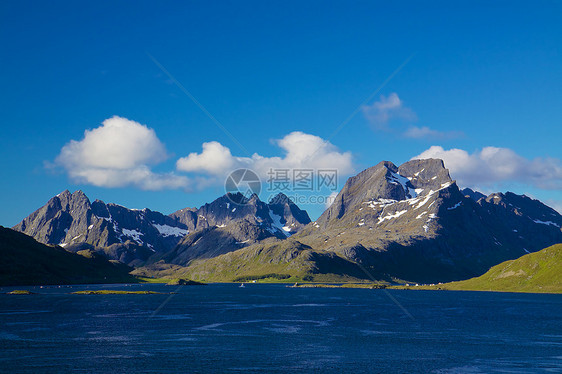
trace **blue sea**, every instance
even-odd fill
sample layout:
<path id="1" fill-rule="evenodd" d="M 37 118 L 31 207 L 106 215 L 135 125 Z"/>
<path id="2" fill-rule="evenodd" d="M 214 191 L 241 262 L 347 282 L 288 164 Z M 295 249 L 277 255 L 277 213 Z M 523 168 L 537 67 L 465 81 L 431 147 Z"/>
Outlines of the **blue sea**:
<path id="1" fill-rule="evenodd" d="M 206 286 L 172 286 L 149 284 L 46 287 L 16 287 L 39 293 L 35 295 L 0 295 L 0 372 L 13 373 L 163 373 L 276 373 L 299 372 L 324 373 L 513 373 L 562 372 L 562 295 L 437 291 L 293 288 L 275 284 L 248 284 L 242 288 L 235 284 L 214 284 Z M 153 290 L 175 294 L 127 295 L 72 295 L 68 293 L 86 289 Z M 0 292 L 5 293 L 15 288 L 1 288 Z"/>

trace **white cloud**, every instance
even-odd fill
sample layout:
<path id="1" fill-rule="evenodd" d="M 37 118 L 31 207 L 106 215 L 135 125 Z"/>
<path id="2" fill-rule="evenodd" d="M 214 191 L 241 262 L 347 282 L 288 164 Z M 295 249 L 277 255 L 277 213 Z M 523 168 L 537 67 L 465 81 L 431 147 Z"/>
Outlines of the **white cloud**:
<path id="1" fill-rule="evenodd" d="M 420 139 L 426 138 L 431 139 L 448 139 L 460 137 L 463 135 L 462 132 L 454 131 L 448 131 L 444 132 L 432 129 L 426 126 L 419 127 L 415 126 L 411 126 L 404 132 L 404 136 L 409 138 Z"/>
<path id="2" fill-rule="evenodd" d="M 387 97 L 381 94 L 380 100 L 375 102 L 370 106 L 366 105 L 361 108 L 366 118 L 378 129 L 386 129 L 389 121 L 393 119 L 400 119 L 410 121 L 415 121 L 417 118 L 415 113 L 409 108 L 404 106 L 397 93 L 392 93 Z"/>
<path id="3" fill-rule="evenodd" d="M 78 163 L 98 168 L 127 169 L 134 167 L 140 164 L 153 163 L 159 163 L 167 158 L 165 147 L 158 139 L 153 129 L 148 128 L 140 123 L 116 116 L 104 121 L 101 126 L 92 130 L 85 130 L 84 137 L 81 141 L 72 140 L 64 146 L 59 157 L 66 163 Z"/>
<path id="4" fill-rule="evenodd" d="M 362 107 L 363 114 L 376 130 L 389 130 L 388 122 L 396 119 L 404 121 L 413 122 L 417 122 L 417 116 L 413 110 L 405 106 L 403 102 L 399 97 L 397 93 L 393 92 L 387 97 L 381 94 L 380 100 L 375 102 L 371 106 L 367 105 Z M 459 131 L 441 131 L 433 129 L 427 126 L 411 126 L 405 130 L 398 129 L 404 137 L 414 139 L 450 139 L 463 136 L 463 133 Z"/>
<path id="5" fill-rule="evenodd" d="M 325 204 L 325 208 L 327 209 L 332 205 L 336 198 L 338 194 L 338 192 L 334 191 L 327 197 Z"/>
<path id="6" fill-rule="evenodd" d="M 439 146 L 433 146 L 412 159 L 438 158 L 443 160 L 446 167 L 450 170 L 451 176 L 457 180 L 460 186 L 475 188 L 485 188 L 493 185 L 517 182 L 543 189 L 562 189 L 562 162 L 555 158 L 542 158 L 526 159 L 509 148 L 486 147 L 471 154 L 461 149 L 454 149 L 446 150 Z"/>
<path id="7" fill-rule="evenodd" d="M 333 169 L 337 169 L 341 175 L 345 175 L 354 171 L 351 152 L 341 152 L 332 144 L 317 136 L 297 131 L 289 134 L 283 138 L 276 141 L 277 145 L 285 151 L 285 158 L 273 157 L 269 158 L 260 156 L 256 154 L 252 156 L 256 169 L 264 174 L 272 167 L 287 168 L 311 168 L 320 169 L 324 168 Z"/>
<path id="8" fill-rule="evenodd" d="M 231 170 L 236 160 L 231 154 L 230 149 L 215 141 L 209 142 L 203 143 L 202 148 L 202 153 L 191 153 L 186 157 L 180 158 L 176 163 L 177 170 L 188 172 L 198 172 L 202 171 L 212 174 L 222 174 L 226 170 Z"/>
<path id="9" fill-rule="evenodd" d="M 115 116 L 104 121 L 101 126 L 84 132 L 84 137 L 81 141 L 72 140 L 64 146 L 55 161 L 55 165 L 62 166 L 73 180 L 80 183 L 86 183 L 102 187 L 116 187 L 133 186 L 147 190 L 157 190 L 169 188 L 186 188 L 189 183 L 187 177 L 175 175 L 171 173 L 163 174 L 152 172 L 148 165 L 160 163 L 168 157 L 165 147 L 157 137 L 153 129 L 134 121 Z"/>
<path id="10" fill-rule="evenodd" d="M 176 163 L 177 171 L 195 174 L 189 177 L 172 173 L 157 173 L 152 171 L 151 166 L 162 162 L 168 157 L 165 147 L 156 135 L 155 131 L 137 122 L 115 116 L 104 121 L 101 126 L 84 132 L 84 137 L 80 140 L 72 140 L 62 148 L 53 165 L 62 167 L 73 181 L 103 187 L 113 188 L 130 186 L 146 190 L 177 189 L 187 189 L 194 186 L 200 189 L 223 183 L 228 173 L 238 168 L 249 168 L 257 172 L 264 181 L 268 179 L 268 173 L 272 169 L 337 169 L 339 176 L 345 176 L 353 172 L 352 156 L 351 152 L 341 152 L 332 144 L 317 136 L 300 132 L 293 132 L 274 142 L 283 152 L 282 157 L 265 157 L 256 153 L 249 157 L 235 157 L 229 148 L 215 141 L 203 143 L 201 153 L 195 152 L 178 159 Z"/>
<path id="11" fill-rule="evenodd" d="M 229 149 L 217 142 L 204 143 L 202 153 L 192 153 L 185 157 L 179 159 L 176 164 L 177 170 L 188 172 L 201 172 L 213 176 L 224 177 L 231 171 L 237 168 L 249 168 L 255 171 L 263 178 L 267 178 L 268 172 L 272 169 L 294 169 L 298 168 L 327 169 L 337 169 L 339 174 L 343 176 L 353 172 L 352 156 L 350 152 L 341 152 L 332 144 L 317 136 L 296 131 L 289 134 L 275 142 L 285 153 L 283 157 L 266 157 L 256 154 L 249 157 L 234 157 Z"/>

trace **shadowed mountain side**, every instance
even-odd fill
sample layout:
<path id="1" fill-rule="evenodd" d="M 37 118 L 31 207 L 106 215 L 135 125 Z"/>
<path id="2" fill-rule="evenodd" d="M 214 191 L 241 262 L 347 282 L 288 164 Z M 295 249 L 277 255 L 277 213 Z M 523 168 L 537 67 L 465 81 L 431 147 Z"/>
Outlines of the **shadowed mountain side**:
<path id="1" fill-rule="evenodd" d="M 97 253 L 100 255 L 105 257 L 110 260 L 115 260 L 132 267 L 143 266 L 150 257 L 154 255 L 154 252 L 148 248 L 128 240 L 124 243 L 116 243 L 106 247 L 96 247 L 87 243 L 74 243 L 67 246 L 64 249 L 70 252 L 76 253 L 83 250 L 89 250 Z"/>
<path id="2" fill-rule="evenodd" d="M 109 262 L 105 258 L 87 250 L 81 251 L 77 254 L 68 252 L 59 247 L 45 245 L 24 234 L 0 226 L 0 285 L 50 285 L 100 283 L 120 283 L 137 282 L 135 278 L 127 273 L 132 269 L 122 264 Z"/>
<path id="3" fill-rule="evenodd" d="M 181 265 L 187 265 L 192 259 L 203 259 L 215 257 L 244 247 L 257 241 L 271 237 L 257 226 L 247 221 L 240 221 L 224 227 L 220 227 L 214 226 L 198 230 L 184 237 L 180 243 L 171 251 L 163 255 L 156 255 L 152 257 L 150 262 L 155 262 L 161 260 L 165 260 L 166 262 Z"/>

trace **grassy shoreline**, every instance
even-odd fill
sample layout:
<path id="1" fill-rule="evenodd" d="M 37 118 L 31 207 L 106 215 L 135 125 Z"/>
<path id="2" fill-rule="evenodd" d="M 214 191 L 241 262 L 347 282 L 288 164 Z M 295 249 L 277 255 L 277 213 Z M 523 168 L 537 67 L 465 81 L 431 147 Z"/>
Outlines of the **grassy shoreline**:
<path id="1" fill-rule="evenodd" d="M 427 285 L 420 285 L 397 279 L 391 281 L 362 281 L 354 279 L 337 279 L 328 275 L 320 276 L 313 281 L 285 273 L 268 273 L 260 275 L 250 275 L 240 276 L 229 281 L 216 282 L 210 279 L 208 283 L 253 284 L 283 284 L 288 287 L 301 288 L 345 288 L 415 290 L 426 290 L 500 292 L 562 294 L 562 244 L 558 244 L 539 251 L 525 255 L 517 259 L 504 262 L 493 267 L 486 273 L 478 277 L 460 281 Z M 152 278 L 145 275 L 136 275 L 134 279 L 140 284 L 162 284 L 182 286 L 203 285 L 207 283 L 191 280 L 187 277 L 175 276 L 157 277 Z M 82 294 L 95 292 L 108 294 L 147 293 L 151 291 L 115 291 L 102 290 L 98 291 L 81 291 Z M 30 291 L 18 290 L 15 294 L 22 294 Z"/>

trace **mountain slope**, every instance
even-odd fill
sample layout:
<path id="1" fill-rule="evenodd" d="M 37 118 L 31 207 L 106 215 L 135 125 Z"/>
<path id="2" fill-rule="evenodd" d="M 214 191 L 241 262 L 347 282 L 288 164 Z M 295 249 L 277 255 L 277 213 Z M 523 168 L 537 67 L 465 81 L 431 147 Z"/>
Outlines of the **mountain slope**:
<path id="1" fill-rule="evenodd" d="M 24 234 L 0 226 L 0 286 L 15 285 L 79 284 L 92 283 L 115 283 L 136 282 L 136 279 L 128 274 L 131 269 L 125 265 L 112 263 L 102 257 L 90 252 L 81 252 L 83 255 L 68 252 L 59 247 L 45 245 Z"/>
<path id="2" fill-rule="evenodd" d="M 239 193 L 233 194 L 229 193 L 198 209 L 184 209 L 169 215 L 190 228 L 191 232 L 182 239 L 174 249 L 162 255 L 156 255 L 151 258 L 151 262 L 163 260 L 171 264 L 186 265 L 193 259 L 210 258 L 234 251 L 269 238 L 285 239 L 301 230 L 306 224 L 310 223 L 310 219 L 306 211 L 300 209 L 283 194 L 278 195 L 268 203 L 262 202 L 255 194 L 248 199 Z"/>
<path id="3" fill-rule="evenodd" d="M 147 209 L 139 210 L 133 210 L 114 204 L 106 204 L 98 199 L 92 203 L 82 191 L 77 191 L 72 194 L 67 190 L 47 201 L 46 205 L 34 212 L 13 228 L 33 237 L 38 241 L 45 244 L 56 244 L 74 251 L 86 248 L 94 250 L 105 255 L 109 258 L 124 261 L 128 264 L 135 265 L 145 262 L 154 252 L 163 252 L 172 249 L 188 231 L 186 226 L 172 218 Z"/>
<path id="4" fill-rule="evenodd" d="M 463 281 L 448 283 L 437 287 L 452 290 L 502 291 L 511 292 L 541 292 L 562 293 L 562 244 L 557 244 L 537 252 L 525 255 L 515 260 L 507 261 L 493 267 L 486 273 L 479 277 Z"/>
<path id="5" fill-rule="evenodd" d="M 284 238 L 297 232 L 310 222 L 307 212 L 299 208 L 285 195 L 281 193 L 276 196 L 268 203 L 262 202 L 255 193 L 248 199 L 240 193 L 228 193 L 197 209 L 193 208 L 186 208 L 168 215 L 175 220 L 187 226 L 190 231 L 208 228 L 214 226 L 223 227 L 233 222 L 245 220 L 253 222 L 258 226 L 263 226 L 273 236 Z"/>
<path id="6" fill-rule="evenodd" d="M 230 281 L 238 277 L 262 276 L 266 270 L 315 279 L 340 277 L 358 279 L 374 277 L 381 280 L 401 279 L 421 283 L 435 283 L 466 279 L 481 275 L 495 265 L 562 241 L 562 216 L 537 200 L 507 192 L 487 195 L 468 189 L 460 190 L 440 159 L 411 160 L 398 167 L 389 161 L 384 161 L 348 179 L 332 205 L 314 222 L 284 195 L 280 194 L 267 204 L 254 195 L 248 198 L 240 194 L 227 194 L 199 208 L 185 208 L 167 216 L 148 210 L 134 210 L 96 200 L 92 204 L 81 191 L 61 193 L 15 227 L 45 243 L 59 244 L 72 251 L 89 250 L 134 266 L 151 265 L 164 261 L 204 280 Z"/>
<path id="7" fill-rule="evenodd" d="M 509 193 L 481 199 L 477 202 L 461 193 L 440 160 L 429 159 L 410 161 L 398 167 L 389 162 L 382 162 L 349 179 L 336 198 L 334 203 L 315 223 L 296 235 L 296 239 L 313 248 L 332 251 L 347 259 L 360 263 L 376 274 L 382 273 L 392 277 L 420 282 L 433 282 L 465 279 L 482 274 L 492 266 L 506 260 L 516 258 L 526 253 L 535 251 L 562 240 L 562 216 L 543 204 L 530 198 Z"/>
<path id="8" fill-rule="evenodd" d="M 82 191 L 71 193 L 66 190 L 48 201 L 46 205 L 31 214 L 13 228 L 28 235 L 43 243 L 59 245 L 72 252 L 87 249 L 132 266 L 141 266 L 149 260 L 155 262 L 164 259 L 172 263 L 185 264 L 195 258 L 209 258 L 238 249 L 270 237 L 284 239 L 302 229 L 310 220 L 306 211 L 300 209 L 283 194 L 279 194 L 269 203 L 264 203 L 255 195 L 247 199 L 241 194 L 228 194 L 198 208 L 186 208 L 166 216 L 148 209 L 136 210 L 97 200 L 92 203 Z"/>
<path id="9" fill-rule="evenodd" d="M 166 266 L 162 263 L 158 263 L 134 270 L 133 274 L 144 276 L 149 275 L 157 277 L 165 276 L 170 277 L 183 277 L 191 279 L 219 282 L 226 282 L 265 279 L 283 279 L 287 281 L 306 281 L 333 282 L 354 281 L 368 279 L 368 275 L 364 273 L 358 265 L 333 253 L 316 251 L 291 237 L 283 241 L 270 238 L 254 245 L 209 259 L 198 259 L 191 261 L 187 267 L 177 267 L 170 273 L 170 267 L 175 265 Z"/>
<path id="10" fill-rule="evenodd" d="M 461 192 L 440 160 L 412 160 L 398 167 L 390 162 L 383 162 L 358 174 L 347 181 L 330 208 L 325 211 L 317 221 L 310 224 L 289 239 L 322 256 L 322 260 L 330 261 L 325 255 L 329 254 L 334 261 L 342 259 L 356 268 L 361 267 L 378 279 L 399 279 L 427 283 L 466 279 L 483 274 L 491 267 L 506 260 L 517 258 L 528 252 L 533 252 L 557 242 L 562 242 L 562 216 L 538 201 L 511 193 L 491 195 L 484 199 L 475 192 L 467 197 L 467 191 Z M 233 258 L 251 260 L 251 254 L 259 252 L 267 265 L 272 261 L 291 263 L 293 258 L 284 260 L 272 245 L 258 243 L 234 252 L 230 257 L 220 256 L 207 263 L 210 268 L 248 269 L 244 262 L 236 263 Z M 193 273 L 204 274 L 205 262 L 197 261 L 189 265 Z M 219 279 L 208 270 L 207 275 Z M 254 265 L 252 271 L 260 271 Z"/>

